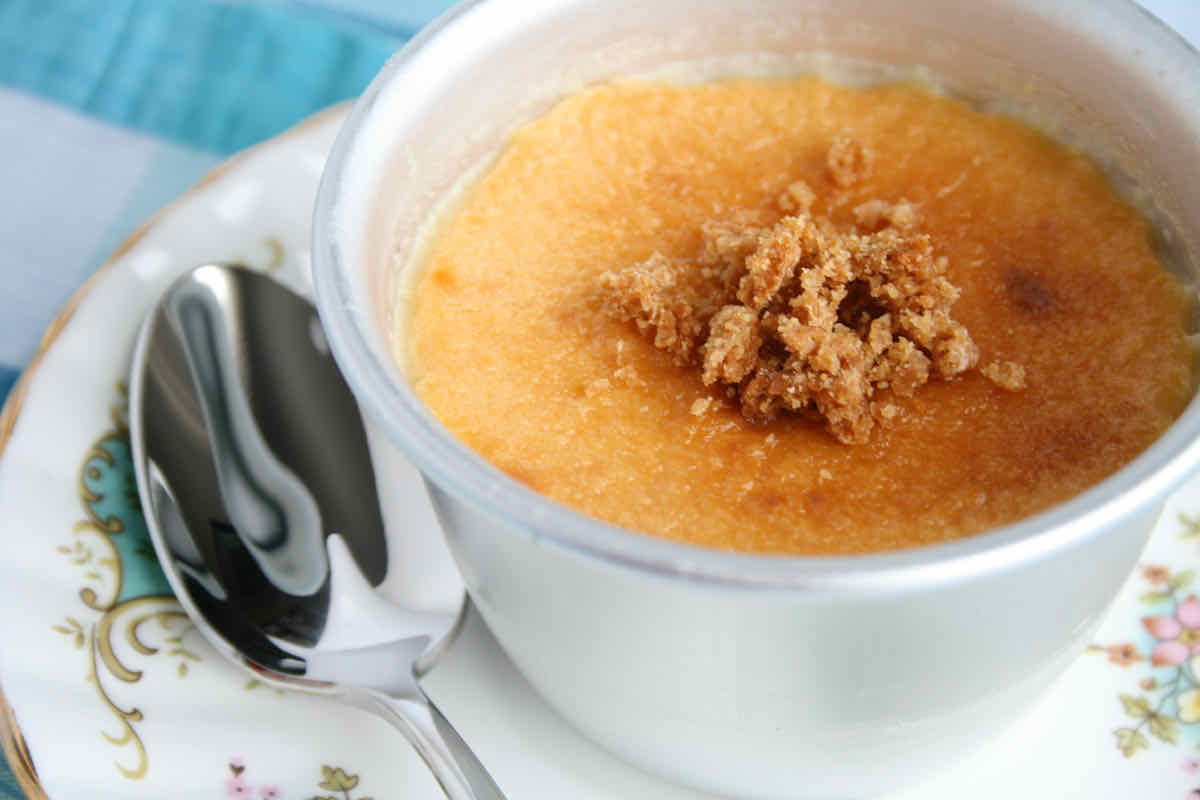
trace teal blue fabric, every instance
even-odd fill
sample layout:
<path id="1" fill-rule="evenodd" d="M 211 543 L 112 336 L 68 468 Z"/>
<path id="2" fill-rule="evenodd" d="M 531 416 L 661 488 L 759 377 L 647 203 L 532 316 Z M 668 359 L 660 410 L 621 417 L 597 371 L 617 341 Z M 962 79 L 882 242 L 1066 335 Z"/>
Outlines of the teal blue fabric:
<path id="1" fill-rule="evenodd" d="M 65 106 L 111 124 L 150 135 L 213 157 L 228 155 L 278 133 L 317 110 L 357 95 L 409 33 L 405 23 L 364 15 L 333 0 L 0 0 L 0 84 Z M 177 177 L 191 180 L 195 171 L 180 163 L 159 172 L 152 187 L 179 187 Z M 0 363 L 0 403 L 7 397 L 22 364 Z M 388 0 L 392 12 L 407 7 L 404 2 Z M 136 208 L 129 212 L 143 215 L 154 209 Z M 124 219 L 120 209 L 114 209 L 114 218 Z M 438 0 L 421 0 L 427 6 Z"/>
<path id="2" fill-rule="evenodd" d="M 0 405 L 2 405 L 8 393 L 15 383 L 19 375 L 19 371 L 17 368 L 0 364 Z"/>
<path id="3" fill-rule="evenodd" d="M 359 93 L 402 39 L 395 31 L 371 32 L 361 25 L 350 27 L 331 25 L 329 15 L 291 4 L 184 0 L 3 0 L 0 4 L 0 83 L 58 102 L 107 121 L 209 152 L 228 154 L 269 137 L 316 110 Z"/>

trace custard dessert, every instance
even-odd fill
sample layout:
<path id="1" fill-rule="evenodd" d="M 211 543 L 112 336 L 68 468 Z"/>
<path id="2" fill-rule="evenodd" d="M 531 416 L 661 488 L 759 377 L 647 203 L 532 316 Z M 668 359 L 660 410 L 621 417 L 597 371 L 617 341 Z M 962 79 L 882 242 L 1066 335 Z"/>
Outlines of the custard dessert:
<path id="1" fill-rule="evenodd" d="M 1114 472 L 1154 441 L 1182 411 L 1194 391 L 1189 296 L 1156 255 L 1150 223 L 1115 192 L 1095 163 L 1014 118 L 979 111 L 913 84 L 853 89 L 807 77 L 785 81 L 739 80 L 693 85 L 623 83 L 581 91 L 515 133 L 495 162 L 433 224 L 397 335 L 415 391 L 452 434 L 506 473 L 556 501 L 624 528 L 706 547 L 768 553 L 849 555 L 943 542 L 1010 523 L 1064 501 Z"/>

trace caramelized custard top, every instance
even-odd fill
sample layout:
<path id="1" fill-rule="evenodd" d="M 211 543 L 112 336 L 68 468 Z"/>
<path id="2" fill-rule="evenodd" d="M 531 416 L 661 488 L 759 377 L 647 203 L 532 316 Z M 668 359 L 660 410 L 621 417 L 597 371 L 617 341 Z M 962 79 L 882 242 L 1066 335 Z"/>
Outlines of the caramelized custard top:
<path id="1" fill-rule="evenodd" d="M 448 429 L 500 469 L 559 502 L 628 528 L 709 547 L 798 554 L 857 553 L 936 543 L 1014 521 L 1068 498 L 1112 473 L 1152 442 L 1181 412 L 1192 392 L 1188 296 L 1155 256 L 1146 219 L 1115 195 L 1093 162 L 1012 119 L 980 112 L 912 85 L 849 90 L 814 78 L 791 81 L 733 81 L 700 85 L 620 84 L 580 92 L 517 132 L 495 164 L 438 225 L 401 332 L 416 391 Z M 696 363 L 684 363 L 604 301 L 602 276 L 655 258 L 683 264 L 704 253 L 706 223 L 754 214 L 772 224 L 803 207 L 841 231 L 864 233 L 917 217 L 957 294 L 952 317 L 969 331 L 982 369 L 956 372 L 908 394 L 888 389 L 886 420 L 850 447 L 809 415 L 745 415 L 727 391 L 744 380 L 706 382 Z M 842 138 L 862 148 L 838 153 Z"/>
<path id="2" fill-rule="evenodd" d="M 932 237 L 916 231 L 920 214 L 910 201 L 870 200 L 853 208 L 856 225 L 841 231 L 830 218 L 811 214 L 816 195 L 805 181 L 794 181 L 778 199 L 779 214 L 744 209 L 727 218 L 701 224 L 703 246 L 695 258 L 670 260 L 657 251 L 647 260 L 600 276 L 609 316 L 632 321 L 680 365 L 696 364 L 703 384 L 725 389 L 714 398 L 734 401 L 746 419 L 766 423 L 788 413 L 824 420 L 830 433 L 847 445 L 867 442 L 876 426 L 891 424 L 901 411 L 891 399 L 911 396 L 932 378 L 951 379 L 977 366 L 980 352 L 966 328 L 950 315 L 960 291 L 946 276 L 947 258 L 935 255 Z M 870 171 L 871 152 L 844 134 L 835 138 L 828 155 L 829 176 L 836 187 L 848 187 Z M 1014 391 L 1024 388 L 1024 369 L 1017 363 L 992 361 L 979 371 L 998 385 Z M 835 196 L 826 205 L 835 208 L 841 201 Z"/>

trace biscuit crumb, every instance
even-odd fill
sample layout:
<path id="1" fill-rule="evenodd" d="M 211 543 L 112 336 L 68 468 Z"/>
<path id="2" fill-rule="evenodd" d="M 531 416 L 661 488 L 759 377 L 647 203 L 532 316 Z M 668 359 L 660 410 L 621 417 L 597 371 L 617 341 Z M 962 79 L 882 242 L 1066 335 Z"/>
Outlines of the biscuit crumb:
<path id="1" fill-rule="evenodd" d="M 758 316 L 755 312 L 744 306 L 730 304 L 722 307 L 709 322 L 709 336 L 702 348 L 703 354 L 702 380 L 707 386 L 719 381 L 732 384 L 740 382 L 750 372 L 757 360 L 762 341 Z"/>
<path id="2" fill-rule="evenodd" d="M 777 200 L 777 204 L 781 210 L 791 213 L 799 211 L 807 212 L 811 210 L 816 198 L 815 194 L 808 184 L 802 180 L 798 180 L 791 183 Z"/>
<path id="3" fill-rule="evenodd" d="M 948 260 L 935 254 L 931 237 L 918 231 L 919 216 L 914 205 L 903 199 L 893 203 L 873 199 L 854 208 L 855 221 L 868 232 L 839 232 L 830 220 L 811 215 L 815 196 L 806 184 L 797 180 L 777 201 L 778 213 L 773 222 L 766 213 L 745 211 L 701 224 L 702 247 L 697 259 L 670 259 L 657 253 L 640 263 L 602 275 L 600 285 L 606 311 L 613 318 L 632 321 L 678 364 L 698 366 L 703 385 L 722 387 L 747 420 L 766 423 L 785 413 L 821 417 L 834 437 L 847 444 L 867 443 L 875 429 L 899 418 L 902 409 L 892 399 L 910 397 L 932 379 L 948 380 L 976 367 L 981 353 L 966 328 L 949 313 L 960 292 L 947 278 Z M 870 172 L 872 154 L 848 136 L 840 135 L 831 146 L 826 162 L 836 185 L 846 187 Z M 980 371 L 999 386 L 1015 391 L 1025 387 L 1024 368 L 1010 362 L 991 362 Z M 698 399 L 690 411 L 700 417 L 710 406 Z"/>
<path id="4" fill-rule="evenodd" d="M 859 226 L 871 231 L 889 226 L 902 231 L 910 231 L 917 227 L 920 218 L 916 206 L 904 198 L 894 204 L 877 199 L 871 200 L 854 207 L 853 213 Z"/>
<path id="5" fill-rule="evenodd" d="M 613 373 L 612 380 L 616 383 L 623 386 L 632 388 L 646 386 L 646 382 L 641 378 L 632 364 L 627 364 L 617 368 Z"/>
<path id="6" fill-rule="evenodd" d="M 980 368 L 981 374 L 993 383 L 1000 387 L 1009 391 L 1019 391 L 1026 388 L 1026 376 L 1025 369 L 1022 365 L 1009 361 L 1003 362 L 993 361 Z"/>
<path id="7" fill-rule="evenodd" d="M 711 409 L 715 402 L 712 397 L 703 397 L 695 400 L 690 407 L 690 412 L 693 416 L 700 417 L 704 415 Z"/>
<path id="8" fill-rule="evenodd" d="M 619 272 L 608 272 L 604 277 L 604 287 L 621 301 L 609 307 L 635 323 L 641 332 L 655 331 L 654 346 L 669 353 L 681 364 L 689 364 L 694 346 L 703 326 L 697 318 L 693 302 L 688 300 L 683 290 L 682 282 L 684 267 L 670 261 L 659 253 L 654 253 L 649 259 Z"/>
<path id="9" fill-rule="evenodd" d="M 862 179 L 870 175 L 873 161 L 873 152 L 867 148 L 847 133 L 843 132 L 835 136 L 827 155 L 827 166 L 829 174 L 835 184 L 842 188 L 847 188 Z"/>
<path id="10" fill-rule="evenodd" d="M 889 422 L 895 419 L 899 414 L 899 407 L 892 403 L 877 403 L 872 406 L 872 412 L 875 417 L 882 422 Z"/>

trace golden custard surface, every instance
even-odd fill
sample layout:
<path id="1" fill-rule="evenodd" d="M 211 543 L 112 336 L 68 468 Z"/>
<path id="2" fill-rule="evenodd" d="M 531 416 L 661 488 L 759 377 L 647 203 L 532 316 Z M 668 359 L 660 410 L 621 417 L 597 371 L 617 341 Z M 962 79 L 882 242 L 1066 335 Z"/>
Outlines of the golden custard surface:
<path id="1" fill-rule="evenodd" d="M 559 502 L 627 528 L 710 547 L 809 554 L 868 552 L 941 542 L 1016 520 L 1066 499 L 1106 477 L 1151 443 L 1180 414 L 1192 391 L 1192 353 L 1185 334 L 1190 307 L 1182 288 L 1155 257 L 1146 219 L 1116 196 L 1092 161 L 1009 118 L 979 112 L 911 85 L 850 90 L 814 78 L 791 81 L 733 81 L 701 85 L 619 84 L 578 93 L 515 133 L 505 151 L 435 231 L 400 336 L 417 393 L 449 430 L 500 469 Z M 601 274 L 660 254 L 688 258 L 701 246 L 700 224 L 745 209 L 773 209 L 788 185 L 804 180 L 817 196 L 812 210 L 850 228 L 855 207 L 867 201 L 912 202 L 961 295 L 952 310 L 980 347 L 981 362 L 1015 362 L 1025 368 L 1026 389 L 1008 392 L 976 373 L 923 386 L 912 398 L 897 399 L 901 415 L 864 445 L 842 445 L 817 422 L 793 416 L 762 424 L 745 421 L 737 410 L 701 384 L 695 369 L 677 365 L 631 324 L 607 317 L 596 293 Z M 832 180 L 825 160 L 833 139 L 848 133 L 874 154 L 870 173 L 847 188 Z"/>

